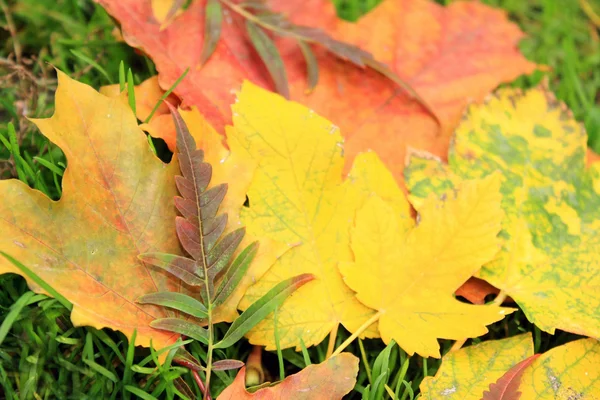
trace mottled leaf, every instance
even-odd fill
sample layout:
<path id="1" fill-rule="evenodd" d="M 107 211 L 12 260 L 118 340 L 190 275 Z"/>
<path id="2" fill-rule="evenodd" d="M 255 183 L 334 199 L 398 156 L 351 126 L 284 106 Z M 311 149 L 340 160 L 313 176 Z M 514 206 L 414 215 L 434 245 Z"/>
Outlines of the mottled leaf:
<path id="1" fill-rule="evenodd" d="M 489 386 L 503 376 L 505 372 L 533 354 L 533 344 L 531 334 L 527 333 L 506 339 L 496 340 L 491 340 L 450 352 L 443 357 L 442 364 L 435 377 L 425 377 L 420 386 L 423 400 L 481 400 L 483 393 Z"/>
<path id="2" fill-rule="evenodd" d="M 554 348 L 543 354 L 538 358 L 524 371 L 519 388 L 522 400 L 597 400 L 600 393 L 600 343 L 595 339 L 582 339 Z"/>
<path id="3" fill-rule="evenodd" d="M 339 268 L 348 286 L 356 292 L 357 297 L 362 303 L 379 312 L 379 333 L 386 344 L 393 340 L 409 354 L 417 353 L 425 357 L 440 357 L 438 338 L 459 340 L 482 335 L 487 332 L 485 325 L 498 321 L 512 311 L 495 306 L 476 306 L 460 302 L 453 297 L 453 292 L 485 263 L 493 259 L 500 248 L 500 242 L 497 237 L 503 216 L 501 208 L 500 177 L 496 175 L 481 181 L 466 182 L 442 201 L 433 195 L 417 207 L 419 224 L 412 223 L 409 210 L 405 209 L 404 215 L 395 215 L 393 207 L 377 196 L 371 197 L 357 214 L 356 223 L 351 232 L 351 239 L 354 261 L 341 263 Z"/>
<path id="4" fill-rule="evenodd" d="M 517 90 L 505 89 L 500 91 L 483 105 L 471 107 L 456 132 L 447 165 L 433 158 L 412 157 L 407 172 L 407 182 L 415 203 L 434 191 L 439 195 L 451 192 L 460 181 L 485 176 L 499 170 L 503 175 L 502 190 L 505 218 L 501 235 L 506 242 L 497 259 L 483 267 L 478 276 L 511 296 L 523 310 L 527 318 L 543 330 L 552 333 L 557 329 L 600 338 L 600 276 L 597 272 L 600 267 L 600 236 L 596 234 L 600 226 L 600 190 L 597 163 L 586 171 L 586 134 L 582 126 L 574 120 L 570 112 L 544 89 L 539 88 L 523 93 Z"/>
<path id="5" fill-rule="evenodd" d="M 245 367 L 240 370 L 233 383 L 218 396 L 217 400 L 274 400 L 283 399 L 306 400 L 341 400 L 343 396 L 350 392 L 355 385 L 359 360 L 350 353 L 342 353 L 334 357 L 330 358 L 322 363 L 308 366 L 298 373 L 287 377 L 282 381 L 272 386 L 260 389 L 250 394 L 245 387 Z"/>

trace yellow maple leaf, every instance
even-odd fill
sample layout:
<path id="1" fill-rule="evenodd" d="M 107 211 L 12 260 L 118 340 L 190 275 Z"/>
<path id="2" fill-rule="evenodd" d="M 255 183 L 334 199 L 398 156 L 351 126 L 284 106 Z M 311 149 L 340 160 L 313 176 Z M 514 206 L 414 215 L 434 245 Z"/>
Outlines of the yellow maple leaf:
<path id="1" fill-rule="evenodd" d="M 283 242 L 293 247 L 280 258 L 260 280 L 248 290 L 239 307 L 243 309 L 281 280 L 303 273 L 311 273 L 317 278 L 301 288 L 290 297 L 277 312 L 277 326 L 281 347 L 300 346 L 302 342 L 307 346 L 317 344 L 341 324 L 351 331 L 358 329 L 374 313 L 356 299 L 353 292 L 345 285 L 337 268 L 338 262 L 352 260 L 349 244 L 349 230 L 357 209 L 372 191 L 395 203 L 408 216 L 409 206 L 391 174 L 373 153 L 364 154 L 356 160 L 353 170 L 347 180 L 342 180 L 343 157 L 341 136 L 337 127 L 305 107 L 291 102 L 249 83 L 245 83 L 234 107 L 234 128 L 228 132 L 228 144 L 233 153 L 244 152 L 257 162 L 258 166 L 248 191 L 249 208 L 242 210 L 242 221 L 250 235 Z M 275 348 L 273 315 L 262 322 L 247 335 L 251 343 L 264 345 L 271 349 Z M 372 328 L 366 335 L 377 335 Z"/>
<path id="2" fill-rule="evenodd" d="M 339 265 L 346 284 L 354 290 L 362 303 L 378 311 L 379 331 L 383 340 L 388 343 L 393 339 L 409 354 L 418 353 L 423 356 L 440 357 L 437 338 L 463 339 L 487 333 L 486 325 L 502 319 L 509 310 L 493 306 L 474 306 L 460 302 L 453 297 L 454 291 L 487 262 L 493 258 L 501 247 L 497 235 L 500 230 L 503 213 L 501 209 L 500 177 L 495 175 L 481 181 L 465 182 L 455 193 L 441 200 L 434 195 L 427 199 L 418 208 L 419 224 L 400 224 L 393 208 L 377 196 L 371 197 L 357 214 L 356 223 L 351 235 L 355 261 Z M 402 215 L 404 222 L 410 215 Z"/>
<path id="3" fill-rule="evenodd" d="M 533 355 L 533 344 L 531 332 L 505 339 L 487 341 L 455 351 L 449 353 L 443 357 L 441 366 L 434 377 L 425 377 L 419 386 L 423 400 L 481 400 L 483 393 L 507 371 L 521 361 Z"/>

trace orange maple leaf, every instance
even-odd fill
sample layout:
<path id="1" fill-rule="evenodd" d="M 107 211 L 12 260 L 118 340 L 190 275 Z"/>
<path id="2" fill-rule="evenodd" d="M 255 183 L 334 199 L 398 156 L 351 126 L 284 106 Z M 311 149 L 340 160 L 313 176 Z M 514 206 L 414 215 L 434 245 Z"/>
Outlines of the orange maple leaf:
<path id="1" fill-rule="evenodd" d="M 386 64 L 420 95 L 434 111 L 441 125 L 418 103 L 392 82 L 375 71 L 361 69 L 341 61 L 319 48 L 315 49 L 320 69 L 320 82 L 311 94 L 306 94 L 306 67 L 302 54 L 293 40 L 283 39 L 277 41 L 287 68 L 292 99 L 301 102 L 340 126 L 346 138 L 346 156 L 348 166 L 356 154 L 369 148 L 375 150 L 398 179 L 402 179 L 405 150 L 407 146 L 423 149 L 445 157 L 450 135 L 469 101 L 480 100 L 500 83 L 510 81 L 522 74 L 532 72 L 536 67 L 520 54 L 516 45 L 523 35 L 517 26 L 508 21 L 504 12 L 473 2 L 456 2 L 445 8 L 429 0 L 387 0 L 356 24 L 338 20 L 330 0 L 272 0 L 267 2 L 274 10 L 287 14 L 292 22 L 322 29 L 335 38 L 358 45 Z M 238 89 L 245 78 L 263 87 L 272 87 L 264 66 L 248 42 L 242 20 L 231 12 L 224 20 L 221 39 L 214 54 L 204 66 L 199 65 L 204 33 L 204 0 L 196 0 L 167 27 L 161 31 L 161 24 L 152 16 L 151 0 L 96 0 L 121 22 L 124 36 L 128 43 L 145 51 L 156 63 L 161 86 L 168 89 L 189 66 L 191 72 L 174 91 L 186 105 L 195 105 L 220 133 L 231 120 L 230 106 L 234 99 L 233 91 Z"/>
<path id="2" fill-rule="evenodd" d="M 178 335 L 149 327 L 151 320 L 169 315 L 165 309 L 139 304 L 135 301 L 142 295 L 164 290 L 185 291 L 182 286 L 162 271 L 143 264 L 137 257 L 141 253 L 160 250 L 177 254 L 181 251 L 175 235 L 173 197 L 177 194 L 174 179 L 178 166 L 176 162 L 164 164 L 150 151 L 144 134 L 138 127 L 129 107 L 122 99 L 100 94 L 88 86 L 75 81 L 58 71 L 55 114 L 50 118 L 33 120 L 44 135 L 63 150 L 68 161 L 63 180 L 63 194 L 60 200 L 54 201 L 18 180 L 1 180 L 0 188 L 3 198 L 0 204 L 0 249 L 19 261 L 73 304 L 71 319 L 75 325 L 88 325 L 100 329 L 106 327 L 120 330 L 129 337 L 137 330 L 136 344 L 161 348 L 175 341 Z M 32 291 L 43 291 L 33 276 L 0 257 L 0 273 L 10 272 L 25 274 Z"/>

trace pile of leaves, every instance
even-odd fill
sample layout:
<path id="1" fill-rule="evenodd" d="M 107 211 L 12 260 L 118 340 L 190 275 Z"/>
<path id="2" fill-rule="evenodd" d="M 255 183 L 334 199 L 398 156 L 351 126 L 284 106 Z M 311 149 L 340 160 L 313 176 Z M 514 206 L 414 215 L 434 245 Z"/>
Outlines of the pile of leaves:
<path id="1" fill-rule="evenodd" d="M 189 369 L 205 399 L 218 394 L 218 399 L 340 399 L 354 389 L 360 359 L 345 350 L 355 339 L 378 338 L 388 345 L 375 362 L 372 382 L 361 391 L 363 399 L 398 398 L 403 381 L 389 382 L 390 354 L 396 344 L 409 355 L 443 358 L 438 373 L 421 381 L 420 394 L 422 399 L 597 399 L 600 387 L 600 305 L 600 238 L 600 164 L 586 147 L 587 133 L 543 85 L 525 92 L 507 88 L 491 93 L 497 86 L 537 69 L 515 48 L 522 35 L 503 13 L 474 2 L 455 2 L 445 8 L 428 0 L 386 0 L 356 24 L 338 20 L 328 0 L 271 0 L 267 1 L 195 0 L 184 6 L 179 0 L 97 0 L 121 25 L 124 40 L 154 59 L 159 75 L 135 87 L 125 82 L 96 90 L 59 72 L 54 116 L 33 121 L 44 135 L 64 151 L 68 164 L 62 182 L 62 197 L 56 202 L 18 180 L 1 180 L 0 229 L 0 271 L 23 274 L 34 291 L 52 295 L 72 309 L 73 324 L 120 330 L 137 345 L 162 349 L 161 355 Z M 251 344 L 275 351 L 290 348 L 304 351 L 328 338 L 326 361 L 306 368 L 275 385 L 259 381 L 247 391 L 251 366 L 219 355 L 244 336 Z M 514 312 L 516 306 L 542 331 L 553 333 L 558 329 L 585 337 L 536 355 L 531 332 L 461 348 L 467 340 L 487 334 L 487 327 Z M 211 373 L 240 368 L 236 380 L 219 394 L 210 390 Z M 168 164 L 160 160 L 146 135 L 163 140 L 174 155 Z M 207 349 L 201 361 L 186 350 L 191 337 Z M 194 393 L 179 376 L 175 378 L 180 398 L 192 398 Z M 442 355 L 438 339 L 456 340 L 452 349 Z M 341 326 L 350 333 L 346 341 L 338 341 Z M 220 322 L 232 323 L 223 333 L 215 326 Z"/>

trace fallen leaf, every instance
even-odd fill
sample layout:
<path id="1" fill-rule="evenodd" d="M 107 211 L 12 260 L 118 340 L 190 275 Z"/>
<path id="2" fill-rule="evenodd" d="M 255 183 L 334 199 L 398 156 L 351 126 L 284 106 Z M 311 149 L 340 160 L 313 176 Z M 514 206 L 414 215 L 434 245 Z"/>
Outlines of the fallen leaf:
<path id="1" fill-rule="evenodd" d="M 430 105 L 441 123 L 441 127 L 429 113 L 395 84 L 377 72 L 353 67 L 318 48 L 314 48 L 320 71 L 319 83 L 311 94 L 306 94 L 306 64 L 302 53 L 293 40 L 277 40 L 287 70 L 291 97 L 340 125 L 346 139 L 345 149 L 347 170 L 356 154 L 369 148 L 376 151 L 397 179 L 401 180 L 406 146 L 425 149 L 445 157 L 450 135 L 469 101 L 480 100 L 500 83 L 510 81 L 522 74 L 532 72 L 536 66 L 523 58 L 516 46 L 523 35 L 517 27 L 508 21 L 504 13 L 475 2 L 454 2 L 445 8 L 429 0 L 386 0 L 355 24 L 342 21 L 336 17 L 333 5 L 329 0 L 272 0 L 267 2 L 273 10 L 287 14 L 293 23 L 321 28 L 336 39 L 360 46 L 386 64 Z M 153 18 L 149 0 L 97 0 L 114 17 L 121 22 L 125 39 L 130 45 L 140 48 L 152 58 L 158 68 L 161 87 L 169 88 L 189 66 L 190 73 L 175 90 L 186 106 L 195 105 L 220 133 L 231 120 L 230 105 L 243 80 L 248 79 L 265 88 L 272 88 L 266 69 L 249 43 L 244 30 L 244 23 L 232 12 L 226 9 L 221 38 L 215 52 L 205 65 L 199 68 L 204 32 L 204 0 L 195 1 L 165 29 Z"/>
<path id="2" fill-rule="evenodd" d="M 240 212 L 244 207 L 246 200 L 246 194 L 253 178 L 257 164 L 245 151 L 230 151 L 223 142 L 223 136 L 219 135 L 197 110 L 194 106 L 190 111 L 180 110 L 180 113 L 196 142 L 198 147 L 204 151 L 204 158 L 212 167 L 212 178 L 209 189 L 222 182 L 228 182 L 227 194 L 218 210 L 228 215 L 227 224 L 224 235 L 243 226 L 240 220 Z M 239 246 L 241 250 L 260 238 L 260 243 L 256 254 L 244 277 L 235 290 L 228 298 L 226 302 L 217 309 L 214 316 L 215 321 L 232 321 L 238 316 L 237 307 L 247 288 L 259 279 L 280 256 L 288 250 L 289 246 L 276 238 L 258 237 L 248 230 Z M 256 100 L 251 96 L 247 96 L 245 101 L 251 103 Z"/>
<path id="3" fill-rule="evenodd" d="M 218 396 L 217 400 L 276 400 L 283 399 L 306 400 L 340 400 L 355 387 L 358 370 L 359 359 L 349 353 L 342 353 L 336 356 L 332 357 L 320 364 L 310 365 L 294 375 L 288 376 L 284 380 L 273 386 L 262 388 L 252 393 L 247 391 L 245 385 L 245 366 L 240 370 L 233 383 L 229 386 Z"/>
<path id="4" fill-rule="evenodd" d="M 421 393 L 424 400 L 481 400 L 484 391 L 492 384 L 504 375 L 506 371 L 516 365 L 522 360 L 529 357 L 533 354 L 533 345 L 531 332 L 505 339 L 487 341 L 448 353 L 442 360 L 442 365 L 434 377 L 425 377 L 420 386 Z"/>
<path id="5" fill-rule="evenodd" d="M 195 106 L 188 110 L 179 111 L 198 147 L 204 151 L 204 159 L 212 166 L 213 176 L 209 188 L 224 182 L 228 182 L 228 190 L 219 210 L 229 215 L 224 235 L 242 226 L 238 215 L 246 200 L 246 194 L 256 167 L 256 162 L 241 152 L 232 153 L 226 146 L 223 136 L 217 133 L 214 129 L 198 111 Z M 286 244 L 272 240 L 262 239 L 255 257 L 242 281 L 224 304 L 217 309 L 214 315 L 214 321 L 233 321 L 238 314 L 237 305 L 248 287 L 262 276 L 278 257 L 289 248 Z M 139 126 L 153 137 L 164 139 L 170 149 L 175 150 L 174 134 L 175 127 L 167 104 L 161 103 L 149 122 Z M 158 86 L 158 80 L 156 76 L 135 87 L 136 109 L 138 120 L 145 121 L 165 92 Z M 100 92 L 108 96 L 115 97 L 120 95 L 118 84 L 101 87 Z M 240 245 L 241 250 L 257 239 L 247 233 Z M 166 100 L 174 106 L 180 101 L 171 94 Z M 123 101 L 128 104 L 127 99 L 123 97 Z"/>
<path id="6" fill-rule="evenodd" d="M 538 358 L 524 371 L 519 388 L 523 400 L 600 400 L 600 343 L 595 339 L 581 339 L 555 348 L 543 354 Z"/>
<path id="7" fill-rule="evenodd" d="M 522 392 L 519 391 L 519 387 L 521 380 L 526 368 L 538 358 L 541 354 L 535 354 L 518 363 L 504 374 L 496 383 L 491 384 L 489 390 L 484 392 L 482 400 L 518 400 L 521 398 Z"/>
<path id="8" fill-rule="evenodd" d="M 478 276 L 511 296 L 523 310 L 529 320 L 545 331 L 552 333 L 557 329 L 593 337 L 600 337 L 600 276 L 596 273 L 600 267 L 600 236 L 596 235 L 600 227 L 600 164 L 596 163 L 586 171 L 586 134 L 582 126 L 574 120 L 570 112 L 546 90 L 538 88 L 524 92 L 505 88 L 490 98 L 484 105 L 471 107 L 455 134 L 447 165 L 434 158 L 413 156 L 407 170 L 407 184 L 412 194 L 411 198 L 415 205 L 432 192 L 440 194 L 449 192 L 460 180 L 480 178 L 496 171 L 502 171 L 503 208 L 506 214 L 501 235 L 505 240 L 505 245 L 497 259 L 483 267 Z"/>
<path id="9" fill-rule="evenodd" d="M 249 288 L 239 307 L 244 309 L 281 280 L 303 273 L 311 273 L 316 277 L 289 297 L 279 310 L 256 326 L 247 336 L 252 344 L 266 345 L 268 349 L 275 349 L 274 330 L 276 317 L 280 348 L 317 345 L 341 323 L 350 331 L 354 331 L 374 313 L 358 301 L 351 290 L 345 285 L 337 268 L 338 263 L 352 259 L 349 243 L 349 230 L 356 211 L 370 193 L 378 194 L 404 208 L 404 215 L 408 215 L 408 202 L 402 204 L 403 194 L 391 175 L 372 152 L 356 158 L 353 172 L 344 182 L 341 177 L 344 160 L 342 154 L 342 138 L 337 127 L 308 109 L 249 83 L 245 83 L 234 107 L 234 128 L 228 132 L 228 143 L 232 153 L 244 152 L 258 164 L 257 168 L 248 191 L 249 207 L 242 210 L 241 219 L 249 234 L 262 239 L 282 241 L 293 247 L 280 257 L 264 276 Z M 376 335 L 376 330 L 372 329 L 367 335 Z"/>
<path id="10" fill-rule="evenodd" d="M 472 303 L 482 305 L 486 303 L 485 299 L 488 295 L 493 294 L 497 295 L 499 293 L 499 289 L 496 288 L 485 281 L 477 278 L 472 277 L 460 287 L 456 290 L 455 295 L 460 296 L 466 299 Z"/>
<path id="11" fill-rule="evenodd" d="M 488 333 L 485 326 L 501 319 L 512 310 L 493 306 L 479 306 L 462 303 L 453 297 L 453 292 L 485 263 L 493 259 L 502 244 L 497 238 L 503 215 L 501 208 L 500 176 L 493 176 L 481 181 L 466 182 L 457 189 L 457 193 L 442 200 L 433 195 L 418 207 L 418 224 L 413 222 L 408 212 L 398 218 L 393 208 L 380 198 L 373 195 L 357 213 L 355 226 L 351 232 L 351 242 L 355 261 L 341 263 L 339 268 L 347 285 L 354 291 L 361 302 L 379 313 L 379 333 L 386 344 L 393 340 L 410 355 L 416 352 L 424 357 L 440 357 L 438 338 L 460 340 Z"/>
<path id="12" fill-rule="evenodd" d="M 173 178 L 178 168 L 177 163 L 164 164 L 152 154 L 143 132 L 139 130 L 134 115 L 122 99 L 103 96 L 88 86 L 74 81 L 58 70 L 55 114 L 51 118 L 33 120 L 43 134 L 64 151 L 68 163 L 62 183 L 63 195 L 59 201 L 53 201 L 38 191 L 17 180 L 0 180 L 0 192 L 4 194 L 0 207 L 0 249 L 23 263 L 73 304 L 72 320 L 75 325 L 88 325 L 99 329 L 106 327 L 119 330 L 129 336 L 137 329 L 137 344 L 149 346 L 151 339 L 156 349 L 173 342 L 176 335 L 152 329 L 148 322 L 165 315 L 164 309 L 135 303 L 141 295 L 162 290 L 176 290 L 175 282 L 163 272 L 145 265 L 137 259 L 138 254 L 154 250 L 168 251 L 176 254 L 180 251 L 174 231 L 175 209 L 172 205 L 176 190 Z M 22 273 L 5 259 L 0 258 L 0 273 Z M 41 291 L 31 278 L 26 277 L 31 289 Z"/>

